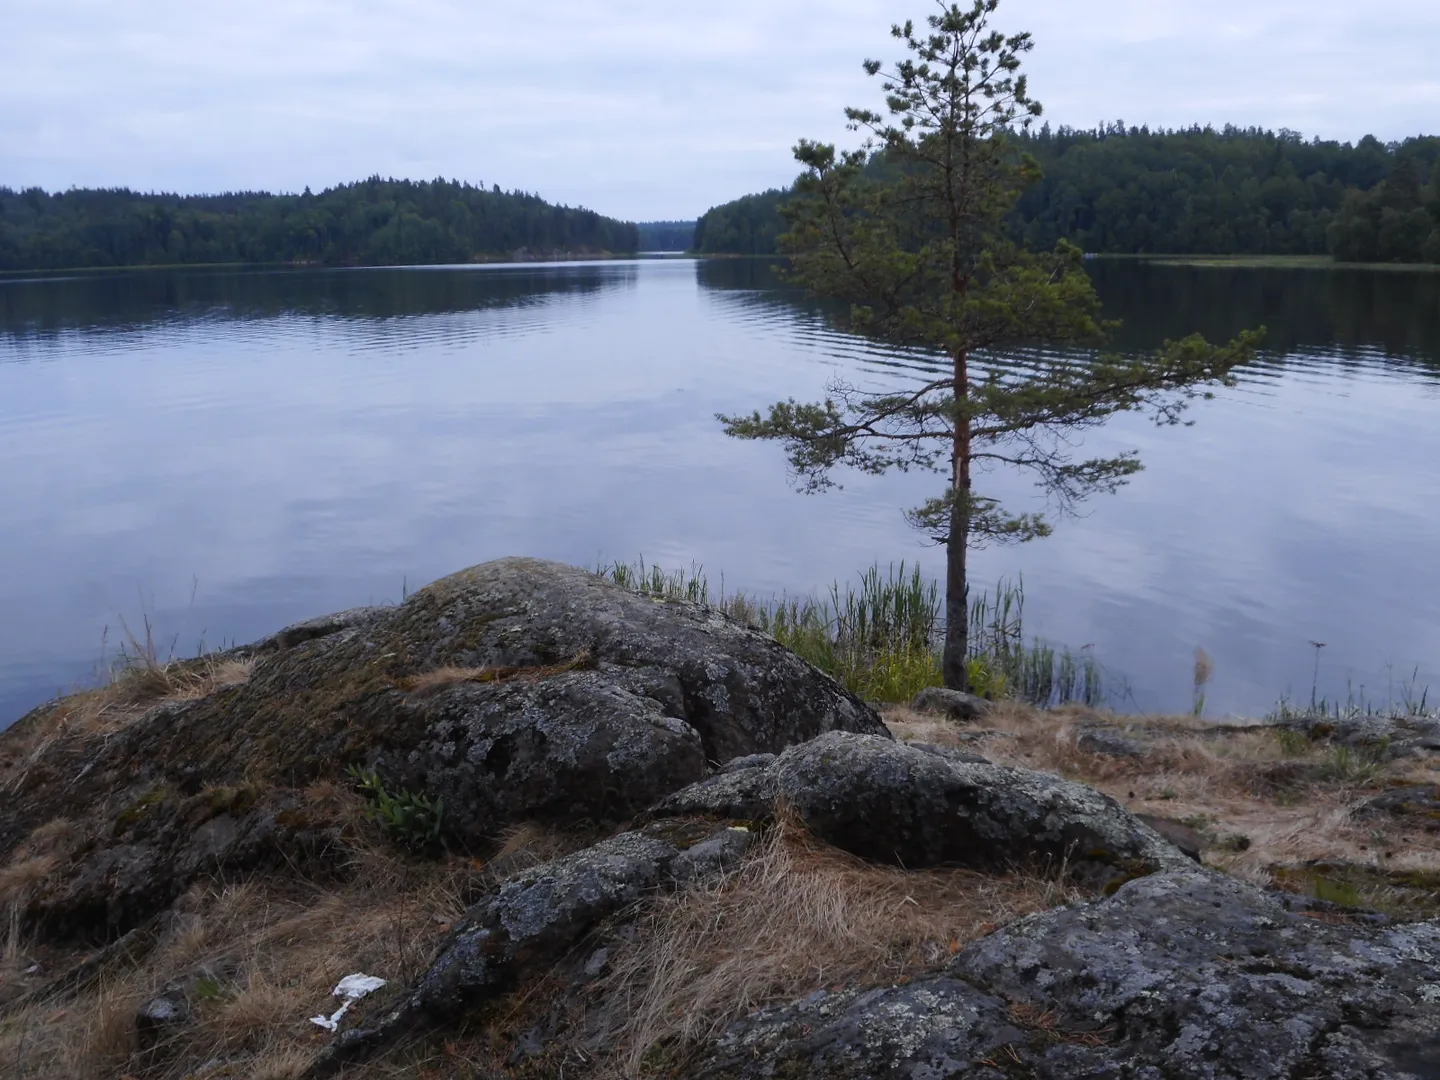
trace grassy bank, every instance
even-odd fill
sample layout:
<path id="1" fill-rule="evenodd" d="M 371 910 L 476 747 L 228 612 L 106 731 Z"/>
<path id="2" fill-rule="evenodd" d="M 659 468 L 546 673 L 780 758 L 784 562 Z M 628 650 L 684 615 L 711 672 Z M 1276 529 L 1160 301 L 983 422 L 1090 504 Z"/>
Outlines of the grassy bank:
<path id="1" fill-rule="evenodd" d="M 857 582 L 834 582 L 825 596 L 759 598 L 739 591 L 713 590 L 702 568 L 671 571 L 641 561 L 630 564 L 617 562 L 597 568 L 598 574 L 643 595 L 682 598 L 711 605 L 767 633 L 866 700 L 883 703 L 909 702 L 922 688 L 942 685 L 939 650 L 944 635 L 938 584 L 903 562 L 881 569 L 877 563 L 859 575 Z M 1068 702 L 1096 705 L 1123 696 L 1124 688 L 1087 652 L 1058 648 L 1038 639 L 1026 639 L 1023 617 L 1025 597 L 1023 583 L 1001 582 L 994 591 L 973 596 L 970 606 L 969 673 L 973 691 L 989 698 L 1013 698 L 1041 707 Z"/>

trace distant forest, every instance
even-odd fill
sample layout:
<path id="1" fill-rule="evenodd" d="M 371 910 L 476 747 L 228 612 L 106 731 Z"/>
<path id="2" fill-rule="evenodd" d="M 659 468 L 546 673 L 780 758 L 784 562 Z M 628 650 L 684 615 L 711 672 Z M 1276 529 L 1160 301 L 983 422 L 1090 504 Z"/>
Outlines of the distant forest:
<path id="1" fill-rule="evenodd" d="M 1015 141 L 1039 162 L 1044 178 L 1022 195 L 1012 222 L 1016 238 L 1034 248 L 1049 248 L 1062 236 L 1089 252 L 1155 254 L 1331 255 L 1342 261 L 1440 263 L 1440 137 L 1420 137 L 1385 145 L 1369 135 L 1354 144 L 1302 139 L 1298 134 L 1229 127 L 1155 131 L 1117 123 L 1089 131 L 1046 126 Z M 693 248 L 698 253 L 771 254 L 784 225 L 778 210 L 789 191 L 773 189 L 712 208 L 697 223 Z"/>
<path id="2" fill-rule="evenodd" d="M 569 254 L 634 253 L 640 247 L 638 227 L 588 210 L 552 205 L 535 195 L 442 180 L 415 182 L 375 177 L 312 194 L 286 195 L 252 192 L 199 196 L 136 193 L 125 189 L 73 190 L 49 194 L 39 189 L 16 190 L 0 187 L 0 269 L 16 270 L 196 263 L 311 263 L 333 265 L 389 265 L 469 262 L 480 258 Z"/>
<path id="3" fill-rule="evenodd" d="M 686 252 L 692 247 L 696 225 L 694 220 L 688 221 L 664 221 L 642 222 L 638 224 L 641 251 L 658 252 Z"/>

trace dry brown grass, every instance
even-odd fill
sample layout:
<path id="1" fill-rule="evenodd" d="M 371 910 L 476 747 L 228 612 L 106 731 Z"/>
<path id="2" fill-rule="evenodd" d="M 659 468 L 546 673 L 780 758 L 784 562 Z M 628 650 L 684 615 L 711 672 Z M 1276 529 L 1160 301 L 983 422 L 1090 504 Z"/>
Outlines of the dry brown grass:
<path id="1" fill-rule="evenodd" d="M 423 696 L 433 694 L 457 685 L 468 683 L 504 682 L 519 679 L 540 679 L 592 667 L 594 663 L 594 656 L 589 650 L 583 650 L 568 660 L 554 665 L 532 666 L 493 666 L 471 667 L 445 666 L 402 679 L 398 685 L 407 692 Z"/>
<path id="2" fill-rule="evenodd" d="M 884 986 L 932 969 L 965 944 L 1018 917 L 1075 898 L 1064 885 L 1022 874 L 998 876 L 962 870 L 910 872 L 868 863 L 815 840 L 799 825 L 783 820 L 765 836 L 733 875 L 658 901 L 641 922 L 638 936 L 615 957 L 611 971 L 597 987 L 604 999 L 623 1003 L 617 1032 L 615 1071 L 627 1077 L 641 1072 L 642 1057 L 664 1043 L 672 1053 L 720 1031 L 732 1020 L 766 1004 L 799 998 L 821 988 Z"/>
<path id="3" fill-rule="evenodd" d="M 1391 823 L 1355 820 L 1353 809 L 1369 794 L 1397 782 L 1435 782 L 1440 775 L 1420 758 L 1379 764 L 1320 745 L 1289 746 L 1268 729 L 1229 730 L 1217 735 L 1212 724 L 1189 717 L 1117 717 L 1078 707 L 1041 712 L 1020 704 L 1003 703 L 980 725 L 969 727 L 901 708 L 888 710 L 885 718 L 894 733 L 904 741 L 960 746 L 999 764 L 1039 770 L 1088 783 L 1135 811 L 1173 818 L 1202 829 L 1215 843 L 1206 853 L 1206 862 L 1260 885 L 1274 884 L 1273 868 L 1321 858 L 1407 870 L 1440 870 L 1440 836 Z M 1077 745 L 1082 725 L 1095 722 L 1144 728 L 1151 750 L 1145 758 L 1109 757 L 1086 752 Z M 1294 765 L 1299 781 L 1292 785 L 1272 785 L 1265 779 Z"/>
<path id="4" fill-rule="evenodd" d="M 68 738 L 118 731 L 159 705 L 201 698 L 248 681 L 257 661 L 253 658 L 238 659 L 208 656 L 193 659 L 162 662 L 142 653 L 115 666 L 106 685 L 69 695 L 8 733 L 0 751 L 0 793 L 19 785 L 32 765 L 55 744 Z"/>
<path id="5" fill-rule="evenodd" d="M 360 970 L 386 978 L 398 990 L 427 967 L 442 936 L 463 912 L 467 885 L 477 872 L 469 859 L 457 856 L 434 862 L 413 861 L 389 848 L 377 837 L 358 852 L 350 884 L 327 889 L 301 887 L 291 880 L 265 879 L 197 884 L 177 903 L 167 931 L 141 967 L 111 972 L 106 983 L 66 999 L 22 1002 L 0 1012 L 0 1074 L 11 1080 L 115 1080 L 128 1075 L 154 1080 L 173 1080 L 203 1062 L 218 1058 L 228 1062 L 224 1076 L 294 1078 L 328 1037 L 308 1019 L 339 1006 L 331 991 L 340 977 Z M 149 1055 L 138 1051 L 135 1021 L 137 1010 L 172 981 L 189 983 L 197 1018 Z M 0 980 L 24 978 L 17 967 L 0 968 Z M 387 1078 L 390 1066 L 379 1065 L 362 1075 Z M 64 958 L 54 957 L 54 971 L 64 970 Z"/>

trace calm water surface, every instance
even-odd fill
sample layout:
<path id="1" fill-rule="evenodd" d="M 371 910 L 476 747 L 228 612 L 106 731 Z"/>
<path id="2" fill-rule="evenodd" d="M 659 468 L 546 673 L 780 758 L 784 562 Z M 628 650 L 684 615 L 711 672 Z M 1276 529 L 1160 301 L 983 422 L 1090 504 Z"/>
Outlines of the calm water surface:
<path id="1" fill-rule="evenodd" d="M 820 393 L 830 377 L 881 384 L 918 373 L 828 326 L 823 310 L 777 287 L 766 266 L 743 262 L 662 261 L 587 265 L 330 271 L 161 271 L 0 281 L 0 718 L 1 726 L 40 700 L 91 678 L 130 626 L 150 617 L 163 646 L 179 652 L 256 638 L 290 621 L 357 604 L 399 600 L 404 590 L 475 562 L 519 552 L 584 564 L 638 557 L 678 567 L 701 563 L 713 579 L 763 594 L 817 590 L 875 561 L 915 559 L 938 574 L 942 554 L 905 527 L 900 511 L 938 489 L 931 477 L 851 478 L 843 491 L 810 498 L 789 490 L 779 448 L 725 439 L 712 415 Z M 1100 498 L 1048 540 L 978 555 L 977 581 L 1024 575 L 1028 628 L 1056 642 L 1090 649 L 1131 687 L 1127 708 L 1189 708 L 1192 653 L 1202 645 L 1216 661 L 1208 714 L 1263 712 L 1285 693 L 1308 701 L 1319 640 L 1319 692 L 1396 698 L 1411 675 L 1440 686 L 1440 469 L 1440 274 L 1190 269 L 1100 262 L 1093 268 L 1109 313 L 1127 321 L 1117 347 L 1138 350 L 1198 328 L 1215 337 L 1265 322 L 1271 351 L 1234 388 L 1194 410 L 1195 427 L 1159 430 L 1130 417 L 1087 435 L 1087 451 L 1139 448 L 1148 467 L 1121 495 Z M 990 476 L 992 490 L 1023 502 L 1031 489 L 1014 477 Z"/>

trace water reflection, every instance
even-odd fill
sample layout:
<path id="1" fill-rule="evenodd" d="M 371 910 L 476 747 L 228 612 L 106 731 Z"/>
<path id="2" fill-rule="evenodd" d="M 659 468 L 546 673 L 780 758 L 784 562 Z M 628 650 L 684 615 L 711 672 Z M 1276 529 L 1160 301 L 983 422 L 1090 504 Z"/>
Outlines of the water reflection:
<path id="1" fill-rule="evenodd" d="M 531 306 L 567 297 L 596 297 L 605 290 L 635 287 L 638 272 L 634 263 L 607 263 L 427 268 L 369 268 L 349 270 L 246 270 L 218 269 L 156 270 L 35 277 L 0 277 L 0 339 L 15 347 L 50 340 L 62 332 L 142 331 L 203 320 L 263 320 L 286 316 L 380 320 Z"/>
<path id="2" fill-rule="evenodd" d="M 146 611 L 176 648 L 257 637 L 286 622 L 358 603 L 398 599 L 405 588 L 487 558 L 522 552 L 580 563 L 642 555 L 672 566 L 700 562 L 731 585 L 765 593 L 815 590 L 876 560 L 914 558 L 938 575 L 941 555 L 905 527 L 900 511 L 935 493 L 932 475 L 847 478 L 844 490 L 809 499 L 791 492 L 777 448 L 725 439 L 713 414 L 814 397 L 832 376 L 886 383 L 930 358 L 894 355 L 835 330 L 833 311 L 782 286 L 764 261 L 672 262 L 351 271 L 183 270 L 0 281 L 0 602 L 25 616 L 0 622 L 0 721 L 90 673 L 105 646 L 113 654 L 119 614 L 136 624 Z M 1242 386 L 1197 410 L 1197 427 L 1160 432 L 1129 417 L 1085 436 L 1087 453 L 1138 447 L 1149 467 L 1127 490 L 1037 545 L 981 553 L 976 580 L 1025 575 L 1033 628 L 1057 641 L 1085 645 L 1130 679 L 1141 708 L 1187 707 L 1191 651 L 1203 644 L 1217 660 L 1213 710 L 1262 710 L 1287 688 L 1309 695 L 1311 638 L 1328 641 L 1321 692 L 1386 685 L 1386 673 L 1440 657 L 1440 631 L 1419 599 L 1440 592 L 1440 568 L 1432 554 L 1440 509 L 1440 477 L 1429 468 L 1440 401 L 1436 382 L 1440 275 L 1193 270 L 1106 263 L 1093 266 L 1108 311 L 1128 323 L 1116 346 L 1142 349 L 1197 327 L 1216 337 L 1262 321 L 1272 327 L 1271 353 Z M 1030 489 L 997 474 L 996 492 L 1023 505 Z"/>
<path id="3" fill-rule="evenodd" d="M 1167 340 L 1199 331 L 1212 341 L 1227 340 L 1244 329 L 1265 325 L 1267 360 L 1306 363 L 1316 359 L 1343 369 L 1390 361 L 1407 371 L 1440 368 L 1440 274 L 1423 268 L 1374 271 L 1351 269 L 1286 269 L 1157 265 L 1128 260 L 1096 259 L 1086 262 L 1107 316 L 1122 323 L 1111 344 L 1118 351 L 1148 350 Z M 808 298 L 783 278 L 778 262 L 755 259 L 718 259 L 699 263 L 698 276 L 704 288 L 737 295 L 737 303 L 767 314 L 785 309 L 807 319 L 834 317 L 840 309 Z"/>

